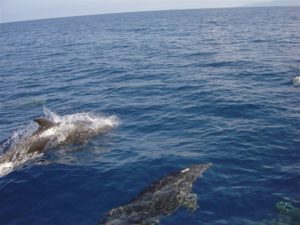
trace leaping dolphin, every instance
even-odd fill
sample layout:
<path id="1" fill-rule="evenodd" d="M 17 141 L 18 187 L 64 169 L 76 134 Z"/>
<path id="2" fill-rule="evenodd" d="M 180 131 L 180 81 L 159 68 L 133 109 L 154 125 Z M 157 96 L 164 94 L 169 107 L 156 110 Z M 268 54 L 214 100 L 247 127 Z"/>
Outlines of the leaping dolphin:
<path id="1" fill-rule="evenodd" d="M 191 193 L 193 184 L 197 179 L 198 177 L 202 175 L 204 171 L 208 169 L 212 164 L 208 163 L 209 164 L 198 164 L 176 172 L 169 175 L 156 182 L 153 183 L 145 189 L 128 204 L 111 210 L 107 214 L 107 219 L 99 223 L 99 225 L 154 225 L 159 223 L 160 217 L 169 215 L 180 207 L 184 207 L 192 211 L 198 209 L 197 194 Z"/>
<path id="2" fill-rule="evenodd" d="M 46 118 L 38 118 L 34 120 L 39 126 L 37 130 L 30 134 L 16 141 L 16 143 L 11 143 L 9 149 L 4 154 L 0 155 L 0 176 L 5 175 L 13 170 L 13 168 L 22 164 L 40 155 L 48 148 L 54 148 L 59 145 L 66 144 L 82 143 L 96 135 L 104 132 L 114 127 L 117 123 L 114 118 L 108 117 L 98 117 L 88 113 L 77 113 L 79 114 L 67 115 L 61 117 L 55 114 L 56 118 L 53 120 Z"/>

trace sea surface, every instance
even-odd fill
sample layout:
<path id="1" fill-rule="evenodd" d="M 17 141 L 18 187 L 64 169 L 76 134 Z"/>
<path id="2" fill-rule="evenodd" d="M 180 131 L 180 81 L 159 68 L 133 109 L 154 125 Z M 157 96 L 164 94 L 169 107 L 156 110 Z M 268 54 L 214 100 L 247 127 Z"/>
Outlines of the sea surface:
<path id="1" fill-rule="evenodd" d="M 275 218 L 277 214 L 275 204 L 280 201 L 288 201 L 299 205 L 300 197 L 300 87 L 293 86 L 291 80 L 297 73 L 296 69 L 300 62 L 300 7 L 285 7 L 281 8 L 244 8 L 146 12 L 76 17 L 0 24 L 0 141 L 8 138 L 32 122 L 35 118 L 43 116 L 44 107 L 60 115 L 70 115 L 78 113 L 91 113 L 117 117 L 120 124 L 109 132 L 95 137 L 81 145 L 62 146 L 57 149 L 50 149 L 40 158 L 26 163 L 0 179 L 0 225 L 63 225 L 67 224 L 80 225 L 96 224 L 104 218 L 108 210 L 126 204 L 151 183 L 174 171 L 182 169 L 194 164 L 212 162 L 213 166 L 194 184 L 193 192 L 198 194 L 199 209 L 193 213 L 181 208 L 173 214 L 162 218 L 160 225 L 252 225 Z"/>

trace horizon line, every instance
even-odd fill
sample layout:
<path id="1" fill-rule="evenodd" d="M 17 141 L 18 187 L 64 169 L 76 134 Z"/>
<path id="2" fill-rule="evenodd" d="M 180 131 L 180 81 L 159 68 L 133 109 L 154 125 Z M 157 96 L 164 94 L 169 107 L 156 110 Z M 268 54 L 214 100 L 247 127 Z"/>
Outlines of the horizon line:
<path id="1" fill-rule="evenodd" d="M 229 9 L 248 8 L 272 8 L 291 7 L 300 7 L 300 6 L 296 5 L 278 6 L 274 5 L 276 6 L 238 6 L 218 7 L 211 7 L 195 8 L 191 8 L 171 9 L 145 10 L 117 12 L 112 12 L 92 14 L 71 15 L 55 17 L 42 18 L 19 20 L 3 22 L 0 21 L 0 25 L 4 24 L 17 23 L 31 22 L 35 21 L 52 20 L 67 18 L 79 17 L 96 16 L 106 15 L 123 14 L 145 13 L 154 12 L 174 11 L 196 10 L 218 9 Z"/>

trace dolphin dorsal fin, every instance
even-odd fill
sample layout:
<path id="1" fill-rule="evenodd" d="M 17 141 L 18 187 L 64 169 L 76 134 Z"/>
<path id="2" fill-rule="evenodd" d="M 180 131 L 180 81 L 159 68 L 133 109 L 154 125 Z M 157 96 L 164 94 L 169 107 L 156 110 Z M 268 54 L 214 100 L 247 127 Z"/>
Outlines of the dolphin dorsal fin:
<path id="1" fill-rule="evenodd" d="M 45 130 L 55 126 L 56 124 L 57 126 L 57 124 L 51 121 L 44 118 L 39 118 L 32 120 L 40 125 L 40 128 L 38 129 L 42 129 Z"/>

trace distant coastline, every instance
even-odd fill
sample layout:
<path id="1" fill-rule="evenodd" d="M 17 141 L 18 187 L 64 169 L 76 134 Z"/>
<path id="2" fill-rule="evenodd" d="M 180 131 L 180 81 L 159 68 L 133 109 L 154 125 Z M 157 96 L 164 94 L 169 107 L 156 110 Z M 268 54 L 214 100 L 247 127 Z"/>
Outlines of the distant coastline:
<path id="1" fill-rule="evenodd" d="M 272 1 L 268 1 L 260 3 L 255 3 L 249 4 L 245 7 L 296 7 L 300 6 L 300 1 L 292 0 L 288 1 L 278 0 L 274 0 Z"/>

